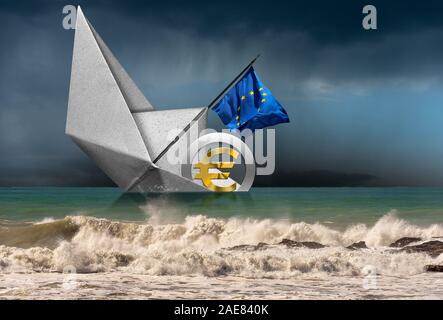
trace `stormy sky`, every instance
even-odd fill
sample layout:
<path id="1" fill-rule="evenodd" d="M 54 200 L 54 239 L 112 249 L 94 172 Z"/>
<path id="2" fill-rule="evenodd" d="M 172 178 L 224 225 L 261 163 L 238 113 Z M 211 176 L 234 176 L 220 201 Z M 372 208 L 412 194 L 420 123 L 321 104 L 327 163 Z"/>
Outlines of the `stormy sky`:
<path id="1" fill-rule="evenodd" d="M 74 32 L 62 28 L 62 7 L 68 4 L 81 5 L 86 16 L 152 104 L 158 109 L 176 107 L 204 106 L 258 53 L 262 54 L 255 68 L 261 78 L 289 113 L 291 123 L 277 126 L 276 172 L 273 176 L 257 178 L 257 185 L 290 186 L 370 186 L 374 185 L 443 186 L 443 13 L 443 3 L 439 1 L 312 1 L 92 1 L 43 1 L 1 1 L 0 62 L 0 186 L 52 185 L 57 186 L 109 186 L 113 184 L 76 146 L 64 133 Z M 375 5 L 378 12 L 378 29 L 369 31 L 362 29 L 362 9 L 365 4 Z M 221 129 L 221 124 L 215 114 L 211 114 L 209 125 Z"/>

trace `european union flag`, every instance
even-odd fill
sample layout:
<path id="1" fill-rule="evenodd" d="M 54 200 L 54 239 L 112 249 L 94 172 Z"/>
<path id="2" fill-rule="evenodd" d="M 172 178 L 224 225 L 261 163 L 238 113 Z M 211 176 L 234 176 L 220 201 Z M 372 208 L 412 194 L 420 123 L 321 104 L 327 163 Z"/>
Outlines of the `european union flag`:
<path id="1" fill-rule="evenodd" d="M 259 79 L 252 66 L 237 84 L 229 90 L 229 91 L 213 109 L 219 116 L 224 124 L 229 128 L 243 130 L 247 128 L 253 130 L 275 125 L 281 123 L 290 122 L 287 113 L 277 100 L 275 99 L 270 90 L 265 87 Z"/>

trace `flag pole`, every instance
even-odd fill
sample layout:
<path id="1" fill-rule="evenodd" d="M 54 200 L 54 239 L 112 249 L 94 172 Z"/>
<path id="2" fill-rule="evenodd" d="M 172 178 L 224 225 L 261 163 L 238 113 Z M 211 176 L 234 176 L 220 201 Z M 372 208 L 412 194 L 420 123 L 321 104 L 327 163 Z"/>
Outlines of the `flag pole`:
<path id="1" fill-rule="evenodd" d="M 202 111 L 176 136 L 173 141 L 171 141 L 168 145 L 153 161 L 154 164 L 169 151 L 169 150 L 190 128 L 192 123 L 198 120 L 205 112 L 213 107 L 226 93 L 228 91 L 237 83 L 261 55 L 259 54 L 230 82 L 230 83 L 210 102 L 206 108 L 202 109 Z"/>
<path id="2" fill-rule="evenodd" d="M 219 95 L 212 100 L 207 107 L 207 109 L 211 109 L 215 104 L 219 102 L 219 101 L 226 93 L 228 91 L 235 85 L 238 81 L 249 69 L 255 62 L 260 56 L 260 54 L 258 54 L 239 74 L 221 91 Z"/>

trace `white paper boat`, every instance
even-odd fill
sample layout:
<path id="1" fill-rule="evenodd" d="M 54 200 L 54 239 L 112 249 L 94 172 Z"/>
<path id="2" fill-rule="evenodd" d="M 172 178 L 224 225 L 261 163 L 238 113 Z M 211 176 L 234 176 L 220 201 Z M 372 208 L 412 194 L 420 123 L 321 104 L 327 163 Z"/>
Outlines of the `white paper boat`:
<path id="1" fill-rule="evenodd" d="M 172 129 L 184 130 L 189 124 L 199 132 L 207 127 L 207 108 L 193 108 L 156 111 L 135 84 L 85 17 L 80 7 L 78 6 L 72 65 L 66 132 L 83 151 L 123 190 L 131 192 L 186 192 L 207 191 L 203 186 L 181 176 L 181 164 L 170 164 L 167 160 L 168 153 L 176 152 L 181 143 L 189 140 L 189 130 L 180 137 L 177 142 L 171 145 L 171 140 L 168 140 L 168 133 Z"/>

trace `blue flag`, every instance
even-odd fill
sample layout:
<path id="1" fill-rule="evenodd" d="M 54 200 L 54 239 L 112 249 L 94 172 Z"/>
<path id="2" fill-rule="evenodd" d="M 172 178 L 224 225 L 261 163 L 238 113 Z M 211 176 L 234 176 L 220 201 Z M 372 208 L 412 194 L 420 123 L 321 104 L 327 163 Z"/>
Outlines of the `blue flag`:
<path id="1" fill-rule="evenodd" d="M 229 90 L 229 91 L 213 109 L 217 113 L 224 124 L 230 129 L 239 129 L 237 130 L 251 129 L 252 131 L 281 123 L 290 122 L 287 113 L 276 99 L 275 99 L 270 90 L 265 87 L 259 79 L 252 66 L 237 84 Z"/>

